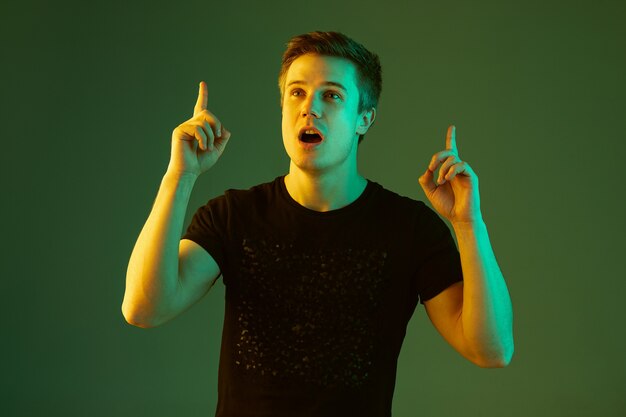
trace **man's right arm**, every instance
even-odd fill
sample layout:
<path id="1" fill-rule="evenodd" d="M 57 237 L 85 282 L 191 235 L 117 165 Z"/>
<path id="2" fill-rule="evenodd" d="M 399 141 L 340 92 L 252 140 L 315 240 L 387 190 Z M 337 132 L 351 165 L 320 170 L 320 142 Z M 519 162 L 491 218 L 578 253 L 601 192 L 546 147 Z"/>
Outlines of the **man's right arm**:
<path id="1" fill-rule="evenodd" d="M 206 83 L 201 81 L 192 117 L 175 128 L 172 133 L 170 162 L 162 181 L 152 210 L 138 238 L 130 258 L 126 278 L 126 287 L 121 311 L 128 323 L 141 327 L 154 327 L 166 322 L 184 311 L 201 298 L 209 289 L 219 274 L 219 267 L 209 253 L 191 240 L 181 239 L 181 232 L 191 192 L 198 176 L 210 169 L 222 155 L 232 135 L 207 108 L 208 92 Z"/>
<path id="2" fill-rule="evenodd" d="M 155 327 L 172 319 L 187 309 L 205 295 L 221 272 L 216 262 L 202 247 L 190 240 L 180 239 L 187 206 L 197 175 L 175 175 L 168 172 L 164 176 L 151 212 L 138 238 L 130 258 L 126 278 L 126 287 L 122 307 L 122 312 L 127 322 L 138 327 Z"/>

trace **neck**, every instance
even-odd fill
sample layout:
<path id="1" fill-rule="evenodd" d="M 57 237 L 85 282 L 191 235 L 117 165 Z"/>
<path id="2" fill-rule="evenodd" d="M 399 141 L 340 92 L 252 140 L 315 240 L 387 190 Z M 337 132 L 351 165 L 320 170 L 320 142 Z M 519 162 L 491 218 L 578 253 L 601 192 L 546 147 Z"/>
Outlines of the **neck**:
<path id="1" fill-rule="evenodd" d="M 336 172 L 314 173 L 301 170 L 292 162 L 290 166 L 290 170 L 284 179 L 287 190 L 292 198 L 301 205 L 309 209 L 321 212 L 335 210 L 347 206 L 356 200 L 362 193 L 367 185 L 367 180 L 359 174 L 356 168 L 352 170 L 341 172 Z"/>

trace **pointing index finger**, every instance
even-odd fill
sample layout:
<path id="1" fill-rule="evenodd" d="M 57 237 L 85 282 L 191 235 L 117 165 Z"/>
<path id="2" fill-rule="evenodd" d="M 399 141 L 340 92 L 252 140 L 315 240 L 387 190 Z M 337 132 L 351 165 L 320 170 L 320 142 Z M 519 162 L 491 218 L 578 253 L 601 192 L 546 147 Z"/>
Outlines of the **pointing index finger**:
<path id="1" fill-rule="evenodd" d="M 457 149 L 455 133 L 456 129 L 455 125 L 450 125 L 447 132 L 446 141 L 446 149 L 451 150 L 458 154 L 458 150 Z"/>
<path id="2" fill-rule="evenodd" d="M 206 110 L 207 106 L 208 98 L 207 84 L 203 81 L 202 80 L 199 85 L 199 91 L 197 100 L 194 111 L 194 115 L 201 111 Z"/>

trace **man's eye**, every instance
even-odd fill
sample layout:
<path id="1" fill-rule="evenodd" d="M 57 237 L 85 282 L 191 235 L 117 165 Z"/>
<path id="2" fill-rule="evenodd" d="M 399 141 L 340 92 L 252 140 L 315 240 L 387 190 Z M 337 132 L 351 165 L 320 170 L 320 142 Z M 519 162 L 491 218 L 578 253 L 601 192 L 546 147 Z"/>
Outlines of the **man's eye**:
<path id="1" fill-rule="evenodd" d="M 341 97 L 338 93 L 332 92 L 328 92 L 327 95 L 333 96 L 334 99 L 341 99 Z M 303 91 L 299 89 L 294 89 L 296 90 L 292 90 L 290 94 L 292 96 L 301 95 L 298 93 L 301 93 Z"/>

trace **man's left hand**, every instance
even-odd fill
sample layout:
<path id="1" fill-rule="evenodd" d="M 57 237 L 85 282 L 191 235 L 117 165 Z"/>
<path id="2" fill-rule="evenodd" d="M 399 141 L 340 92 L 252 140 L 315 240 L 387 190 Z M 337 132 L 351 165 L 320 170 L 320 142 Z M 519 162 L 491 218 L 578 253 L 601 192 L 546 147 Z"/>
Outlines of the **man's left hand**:
<path id="1" fill-rule="evenodd" d="M 459 223 L 473 224 L 482 221 L 482 215 L 480 211 L 480 201 L 478 187 L 478 177 L 467 162 L 460 160 L 456 144 L 455 126 L 451 125 L 448 129 L 446 139 L 446 149 L 434 154 L 426 171 L 418 180 L 433 207 L 439 214 L 449 220 L 453 225 Z M 436 183 L 434 179 L 435 171 L 441 165 Z"/>

